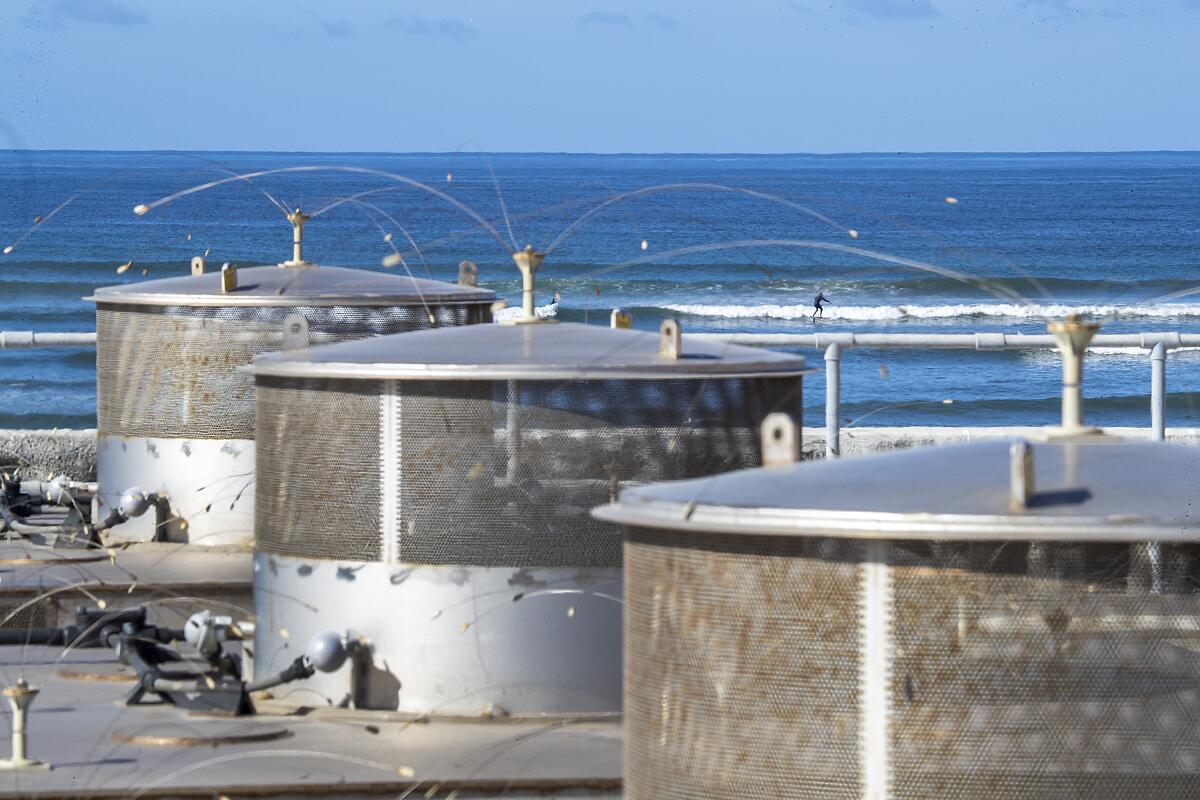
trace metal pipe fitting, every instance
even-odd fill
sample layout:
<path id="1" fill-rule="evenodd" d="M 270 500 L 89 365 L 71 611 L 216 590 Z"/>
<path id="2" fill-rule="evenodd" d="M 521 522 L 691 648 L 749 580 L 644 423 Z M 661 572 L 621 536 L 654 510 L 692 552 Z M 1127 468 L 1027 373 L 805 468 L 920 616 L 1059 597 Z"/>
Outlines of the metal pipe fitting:
<path id="1" fill-rule="evenodd" d="M 15 685 L 4 689 L 3 693 L 12 706 L 12 750 L 10 759 L 0 760 L 0 770 L 42 769 L 46 770 L 52 767 L 48 764 L 35 758 L 29 758 L 27 754 L 26 724 L 28 711 L 40 690 L 29 686 L 23 678 L 18 678 Z"/>

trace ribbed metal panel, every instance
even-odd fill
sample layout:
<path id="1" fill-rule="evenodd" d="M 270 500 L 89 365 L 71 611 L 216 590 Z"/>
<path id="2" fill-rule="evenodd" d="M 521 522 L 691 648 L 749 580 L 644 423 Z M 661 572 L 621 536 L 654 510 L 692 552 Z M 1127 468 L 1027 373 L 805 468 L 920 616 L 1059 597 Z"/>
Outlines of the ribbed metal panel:
<path id="1" fill-rule="evenodd" d="M 1152 576 L 1145 543 L 929 542 L 720 535 L 634 528 L 625 547 L 625 642 L 626 796 L 632 798 L 982 798 L 1184 798 L 1200 794 L 1200 601 L 1197 544 L 1162 545 L 1163 574 Z"/>
<path id="2" fill-rule="evenodd" d="M 607 567 L 621 564 L 620 528 L 589 516 L 591 507 L 614 499 L 622 486 L 705 475 L 760 463 L 759 427 L 764 416 L 773 411 L 801 412 L 800 378 L 674 380 L 468 381 L 286 379 L 259 376 L 260 410 L 257 546 L 266 553 L 317 558 L 382 559 L 393 563 L 440 564 L 486 567 Z M 331 493 L 353 487 L 364 521 L 330 524 L 324 513 L 280 515 L 280 497 L 321 510 L 336 501 L 349 508 L 349 501 L 316 491 L 325 480 Z M 346 399 L 345 386 L 356 383 L 355 398 L 377 397 L 375 405 Z M 368 520 L 379 546 L 366 546 Z"/>
<path id="3" fill-rule="evenodd" d="M 301 314 L 308 320 L 310 339 L 314 346 L 374 335 L 489 321 L 490 309 L 480 304 L 430 306 L 429 314 L 422 305 L 374 306 L 181 306 L 127 305 L 101 302 L 97 309 L 97 410 L 99 431 L 109 435 L 196 439 L 252 439 L 254 435 L 254 378 L 237 371 L 256 355 L 280 349 L 282 322 L 290 314 Z"/>

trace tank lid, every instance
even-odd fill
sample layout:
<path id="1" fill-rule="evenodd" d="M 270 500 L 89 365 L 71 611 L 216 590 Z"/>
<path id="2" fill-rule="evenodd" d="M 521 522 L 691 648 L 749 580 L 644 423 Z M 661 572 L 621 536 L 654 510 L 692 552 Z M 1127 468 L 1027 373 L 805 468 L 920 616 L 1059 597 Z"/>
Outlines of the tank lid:
<path id="1" fill-rule="evenodd" d="M 684 337 L 677 356 L 663 351 L 661 333 L 570 323 L 554 325 L 478 325 L 415 331 L 256 357 L 250 369 L 259 375 L 332 378 L 470 380 L 521 379 L 543 380 L 600 378 L 645 379 L 723 376 L 742 377 L 801 375 L 809 372 L 804 357 Z"/>
<path id="2" fill-rule="evenodd" d="M 1200 448 L 1097 437 L 1084 440 L 1053 440 L 1030 444 L 1033 484 L 1024 506 L 1013 506 L 1011 479 L 1013 441 L 1000 440 L 921 448 L 877 455 L 745 470 L 712 477 L 623 490 L 617 502 L 592 511 L 597 518 L 637 527 L 702 533 L 910 540 L 1195 541 L 1200 532 L 1200 505 L 1194 501 L 1200 480 Z"/>
<path id="3" fill-rule="evenodd" d="M 295 267 L 263 266 L 238 269 L 237 289 L 223 293 L 220 269 L 203 274 L 171 277 L 101 288 L 89 299 L 96 302 L 142 305 L 225 306 L 334 305 L 417 305 L 429 303 L 489 304 L 495 301 L 495 292 L 438 281 L 352 268 L 308 265 Z"/>

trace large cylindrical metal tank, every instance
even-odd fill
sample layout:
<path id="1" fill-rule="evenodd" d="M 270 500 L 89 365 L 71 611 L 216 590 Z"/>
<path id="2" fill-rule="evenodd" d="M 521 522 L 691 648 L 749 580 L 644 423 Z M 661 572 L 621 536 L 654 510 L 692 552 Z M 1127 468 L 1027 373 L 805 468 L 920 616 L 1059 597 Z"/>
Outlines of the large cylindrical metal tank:
<path id="1" fill-rule="evenodd" d="M 247 544 L 253 536 L 254 462 L 254 377 L 237 371 L 258 354 L 281 349 L 285 318 L 303 317 L 309 342 L 327 343 L 410 330 L 490 321 L 494 293 L 476 288 L 375 272 L 303 263 L 297 266 L 265 266 L 161 279 L 98 289 L 93 298 L 97 306 L 97 471 L 101 519 L 118 504 L 122 491 L 134 486 L 162 497 L 155 510 L 114 527 L 109 535 L 116 541 L 170 540 L 209 545 Z"/>
<path id="2" fill-rule="evenodd" d="M 357 648 L 353 668 L 309 679 L 290 691 L 293 703 L 329 702 L 434 715 L 612 713 L 620 710 L 621 538 L 618 527 L 589 518 L 590 507 L 616 496 L 621 487 L 650 481 L 697 476 L 758 463 L 760 422 L 771 411 L 801 412 L 802 357 L 682 339 L 682 352 L 660 347 L 659 333 L 572 324 L 527 324 L 426 331 L 260 357 L 255 362 L 258 392 L 258 466 L 255 574 L 255 673 L 266 676 L 292 661 L 296 646 L 323 629 L 343 632 Z"/>
<path id="3" fill-rule="evenodd" d="M 1194 502 L 1200 479 L 1200 449 L 1087 437 L 1034 444 L 987 442 L 744 471 L 711 479 L 635 488 L 596 512 L 599 518 L 625 525 L 625 792 L 629 798 L 1118 798 L 1184 798 L 1200 794 L 1200 519 Z"/>

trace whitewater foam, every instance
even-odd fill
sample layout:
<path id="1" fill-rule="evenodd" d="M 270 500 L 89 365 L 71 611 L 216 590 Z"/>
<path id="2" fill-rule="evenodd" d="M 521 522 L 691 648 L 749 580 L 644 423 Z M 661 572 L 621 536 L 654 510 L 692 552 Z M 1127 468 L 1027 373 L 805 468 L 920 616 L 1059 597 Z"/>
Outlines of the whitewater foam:
<path id="1" fill-rule="evenodd" d="M 984 304 L 841 306 L 826 306 L 822 319 L 850 321 L 882 321 L 910 319 L 1007 318 L 1024 320 L 1035 319 L 1057 319 L 1074 312 L 1095 318 L 1159 318 L 1200 317 L 1200 304 L 1121 305 L 1011 304 Z M 761 304 L 755 305 L 684 304 L 664 304 L 661 308 L 686 315 L 717 318 L 764 318 L 786 320 L 806 319 L 812 316 L 812 308 L 800 305 Z"/>

